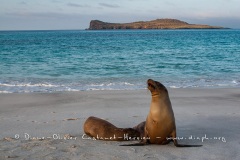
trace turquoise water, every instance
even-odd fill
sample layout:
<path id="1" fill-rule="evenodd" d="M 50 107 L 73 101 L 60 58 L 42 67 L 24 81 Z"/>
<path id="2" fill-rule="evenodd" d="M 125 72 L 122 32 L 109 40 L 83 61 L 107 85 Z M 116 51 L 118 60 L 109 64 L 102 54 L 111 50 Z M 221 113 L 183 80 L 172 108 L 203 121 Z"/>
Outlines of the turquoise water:
<path id="1" fill-rule="evenodd" d="M 240 30 L 136 30 L 86 31 L 81 30 L 77 31 L 4 31 L 0 32 L 0 92 L 4 93 L 13 92 L 42 92 L 65 91 L 94 90 L 129 90 L 142 89 L 146 88 L 146 81 L 150 78 L 160 81 L 168 87 L 177 88 L 200 87 L 240 87 Z"/>

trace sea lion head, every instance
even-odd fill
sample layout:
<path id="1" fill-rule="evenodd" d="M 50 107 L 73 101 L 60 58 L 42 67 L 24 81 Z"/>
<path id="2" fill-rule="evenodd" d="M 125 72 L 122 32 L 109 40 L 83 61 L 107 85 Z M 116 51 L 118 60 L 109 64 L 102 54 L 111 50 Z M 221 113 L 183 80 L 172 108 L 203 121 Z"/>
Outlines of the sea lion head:
<path id="1" fill-rule="evenodd" d="M 153 79 L 150 79 L 147 81 L 148 89 L 151 91 L 152 95 L 157 95 L 161 96 L 159 95 L 164 95 L 168 94 L 168 92 L 165 86 L 161 83 L 157 81 L 151 80 Z"/>

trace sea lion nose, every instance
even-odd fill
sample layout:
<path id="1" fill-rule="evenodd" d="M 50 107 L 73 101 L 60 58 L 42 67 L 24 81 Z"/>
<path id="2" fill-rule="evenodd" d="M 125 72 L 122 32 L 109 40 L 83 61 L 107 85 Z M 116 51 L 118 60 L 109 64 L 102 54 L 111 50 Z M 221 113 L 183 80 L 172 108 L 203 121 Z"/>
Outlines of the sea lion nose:
<path id="1" fill-rule="evenodd" d="M 155 80 L 149 79 L 148 78 L 147 83 L 152 82 Z"/>

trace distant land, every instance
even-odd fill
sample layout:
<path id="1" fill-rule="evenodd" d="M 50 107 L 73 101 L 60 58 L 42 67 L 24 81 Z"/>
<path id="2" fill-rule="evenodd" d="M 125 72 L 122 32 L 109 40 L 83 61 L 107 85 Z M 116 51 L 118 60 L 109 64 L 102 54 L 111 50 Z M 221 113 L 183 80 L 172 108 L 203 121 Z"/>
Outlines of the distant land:
<path id="1" fill-rule="evenodd" d="M 104 22 L 97 20 L 92 20 L 88 29 L 91 30 L 102 30 L 121 29 L 223 29 L 224 27 L 217 26 L 213 26 L 198 24 L 190 24 L 186 22 L 175 19 L 155 19 L 157 20 L 147 21 L 143 21 L 128 23 L 112 23 Z"/>

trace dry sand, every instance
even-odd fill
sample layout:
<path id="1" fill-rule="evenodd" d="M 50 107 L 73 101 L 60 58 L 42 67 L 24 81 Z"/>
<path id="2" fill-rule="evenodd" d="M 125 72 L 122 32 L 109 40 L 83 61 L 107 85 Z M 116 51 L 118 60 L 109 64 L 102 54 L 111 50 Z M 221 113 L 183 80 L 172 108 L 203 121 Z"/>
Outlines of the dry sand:
<path id="1" fill-rule="evenodd" d="M 85 120 L 90 116 L 96 116 L 107 120 L 119 127 L 132 127 L 145 120 L 148 113 L 151 98 L 150 94 L 147 90 L 125 91 L 95 91 L 73 92 L 54 93 L 8 94 L 0 94 L 0 159 L 60 159 L 77 159 L 136 159 L 199 159 L 240 159 L 240 88 L 233 89 L 169 89 L 170 96 L 172 103 L 176 121 L 178 137 L 183 138 L 179 143 L 186 144 L 202 144 L 203 146 L 199 148 L 176 148 L 172 143 L 162 146 L 158 145 L 136 146 L 119 146 L 120 144 L 137 143 L 135 142 L 113 142 L 87 139 L 81 138 L 84 134 L 82 126 Z"/>

